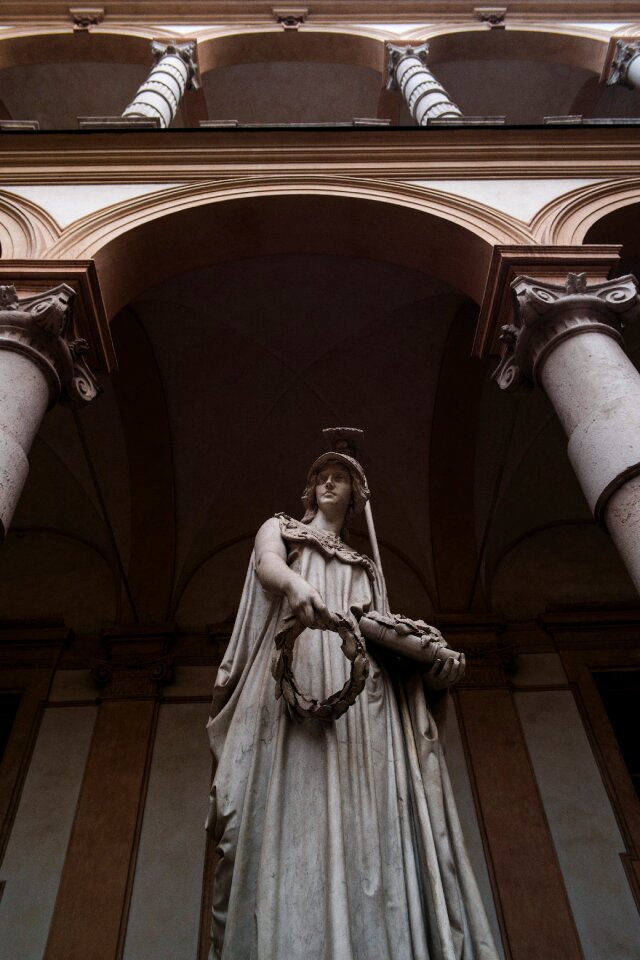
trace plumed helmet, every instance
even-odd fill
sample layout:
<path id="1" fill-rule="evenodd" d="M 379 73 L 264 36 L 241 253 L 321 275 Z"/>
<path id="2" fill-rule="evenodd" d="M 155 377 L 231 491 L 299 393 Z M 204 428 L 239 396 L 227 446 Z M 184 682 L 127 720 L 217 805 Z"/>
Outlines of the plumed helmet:
<path id="1" fill-rule="evenodd" d="M 354 513 L 359 513 L 363 510 L 366 503 L 370 498 L 370 494 L 365 473 L 361 465 L 355 457 L 355 439 L 362 436 L 362 432 L 353 428 L 329 428 L 323 432 L 332 449 L 318 457 L 310 467 L 307 477 L 307 484 L 302 500 L 306 510 L 315 505 L 314 477 L 327 462 L 338 462 L 344 464 L 352 477 Z"/>

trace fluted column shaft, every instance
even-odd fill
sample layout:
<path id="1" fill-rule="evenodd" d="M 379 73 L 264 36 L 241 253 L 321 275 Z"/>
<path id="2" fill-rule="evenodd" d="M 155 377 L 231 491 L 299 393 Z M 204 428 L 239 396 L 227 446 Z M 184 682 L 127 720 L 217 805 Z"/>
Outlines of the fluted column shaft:
<path id="1" fill-rule="evenodd" d="M 82 357 L 88 348 L 86 341 L 73 337 L 71 306 L 75 294 L 71 287 L 63 284 L 35 296 L 19 299 L 13 286 L 0 286 L 0 539 L 4 539 L 28 475 L 28 453 L 46 411 L 62 397 L 74 401 L 88 401 L 97 395 L 97 385 Z"/>
<path id="2" fill-rule="evenodd" d="M 629 276 L 587 287 L 584 275 L 569 275 L 565 287 L 519 276 L 511 286 L 515 302 L 515 324 L 502 328 L 503 357 L 494 377 L 503 389 L 511 390 L 538 383 L 550 399 L 568 437 L 568 455 L 587 500 L 597 520 L 607 527 L 638 591 L 640 592 L 640 375 L 625 353 L 621 330 L 624 324 L 637 317 L 640 307 L 635 278 Z"/>
<path id="3" fill-rule="evenodd" d="M 608 85 L 620 84 L 633 89 L 640 86 L 640 40 L 627 41 L 619 40 L 616 45 L 615 53 L 607 81 Z"/>
<path id="4" fill-rule="evenodd" d="M 155 64 L 149 75 L 137 92 L 133 100 L 123 112 L 122 117 L 144 117 L 158 120 L 161 128 L 168 128 L 175 116 L 185 91 L 197 88 L 195 60 L 195 43 L 162 44 L 155 41 L 151 44 Z"/>
<path id="5" fill-rule="evenodd" d="M 410 111 L 419 126 L 426 126 L 431 120 L 462 117 L 461 111 L 450 99 L 444 88 L 426 66 L 428 47 L 427 43 L 416 46 L 401 46 L 389 43 L 387 47 L 388 53 L 388 89 L 400 89 Z"/>

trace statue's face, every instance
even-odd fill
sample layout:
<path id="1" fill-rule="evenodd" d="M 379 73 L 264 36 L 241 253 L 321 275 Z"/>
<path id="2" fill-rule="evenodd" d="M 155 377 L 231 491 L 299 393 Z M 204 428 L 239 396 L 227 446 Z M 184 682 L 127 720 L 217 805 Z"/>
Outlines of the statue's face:
<path id="1" fill-rule="evenodd" d="M 344 517 L 351 502 L 352 490 L 352 483 L 350 473 L 344 465 L 337 461 L 329 461 L 322 467 L 317 476 L 315 490 L 317 504 L 319 510 L 331 519 Z"/>

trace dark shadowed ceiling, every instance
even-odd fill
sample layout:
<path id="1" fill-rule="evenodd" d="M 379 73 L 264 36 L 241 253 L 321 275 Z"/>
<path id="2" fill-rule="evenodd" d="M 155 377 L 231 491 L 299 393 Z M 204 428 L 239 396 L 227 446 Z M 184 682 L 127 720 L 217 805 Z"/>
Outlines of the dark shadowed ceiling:
<path id="1" fill-rule="evenodd" d="M 475 610 L 518 618 L 536 616 L 550 605 L 633 600 L 633 590 L 605 533 L 595 527 L 568 463 L 562 433 L 548 402 L 540 392 L 519 400 L 500 392 L 489 378 L 491 367 L 469 358 L 476 308 L 460 293 L 425 272 L 379 261 L 317 254 L 283 254 L 221 263 L 182 274 L 145 291 L 114 320 L 113 330 L 121 366 L 98 400 L 75 415 L 60 405 L 47 416 L 31 455 L 31 474 L 0 561 L 0 601 L 5 617 L 59 617 L 79 629 L 95 630 L 119 621 L 156 622 L 174 618 L 186 632 L 234 616 L 255 532 L 263 520 L 280 509 L 300 516 L 300 495 L 308 465 L 322 449 L 321 428 L 336 425 L 361 426 L 367 434 L 362 456 L 373 493 L 373 506 L 393 607 L 414 615 Z M 353 546 L 369 551 L 361 522 L 353 530 Z"/>

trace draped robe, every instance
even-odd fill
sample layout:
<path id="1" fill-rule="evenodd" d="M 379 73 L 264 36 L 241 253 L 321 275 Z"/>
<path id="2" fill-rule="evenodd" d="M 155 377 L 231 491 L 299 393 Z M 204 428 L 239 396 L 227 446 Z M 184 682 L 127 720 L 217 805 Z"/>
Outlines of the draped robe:
<path id="1" fill-rule="evenodd" d="M 276 701 L 271 666 L 275 635 L 285 612 L 285 599 L 268 594 L 258 581 L 252 557 L 232 638 L 218 673 L 208 729 L 216 767 L 209 823 L 220 856 L 215 874 L 211 960 L 497 960 L 497 955 L 466 852 L 436 726 L 426 704 L 420 671 L 393 671 L 398 662 L 369 646 L 370 671 L 364 692 L 338 721 L 290 719 L 283 700 Z M 329 610 L 360 615 L 368 609 L 384 610 L 387 601 L 372 562 L 333 536 L 279 514 L 289 565 L 321 593 Z M 295 680 L 305 694 L 321 700 L 341 688 L 351 669 L 334 632 L 307 629 L 298 637 L 294 659 Z"/>

